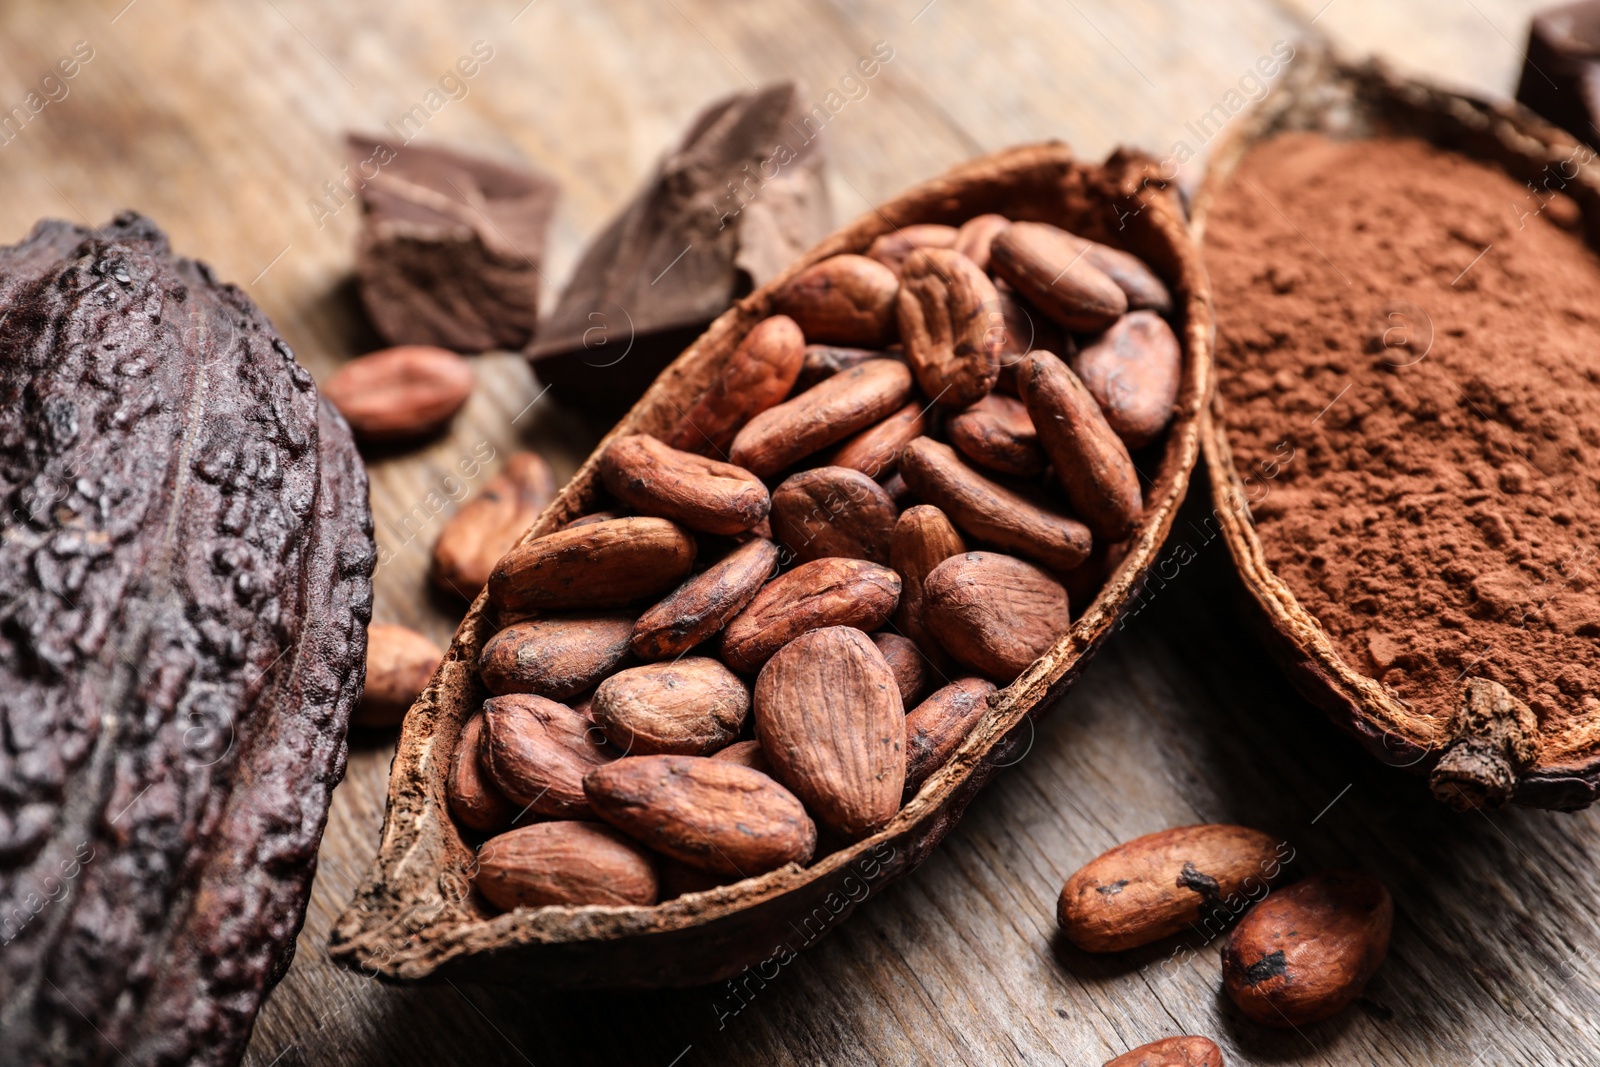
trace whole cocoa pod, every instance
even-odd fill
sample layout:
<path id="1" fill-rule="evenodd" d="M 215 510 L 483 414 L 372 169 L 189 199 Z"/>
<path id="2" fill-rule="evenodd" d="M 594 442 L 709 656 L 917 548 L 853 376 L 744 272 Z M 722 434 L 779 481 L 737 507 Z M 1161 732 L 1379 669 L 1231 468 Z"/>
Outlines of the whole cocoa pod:
<path id="1" fill-rule="evenodd" d="M 894 272 L 880 263 L 860 255 L 844 254 L 825 259 L 798 273 L 772 296 L 773 311 L 788 315 L 798 324 L 807 341 L 872 348 L 885 346 L 896 339 L 895 298 L 900 283 Z"/>
<path id="2" fill-rule="evenodd" d="M 725 455 L 738 430 L 755 415 L 782 401 L 796 382 L 806 354 L 805 338 L 792 318 L 776 314 L 758 323 L 739 345 L 708 390 L 692 405 L 666 440 L 671 447 L 699 454 Z"/>
<path id="3" fill-rule="evenodd" d="M 379 443 L 401 442 L 431 435 L 443 429 L 469 398 L 474 384 L 471 364 L 462 357 L 446 349 L 417 345 L 407 345 L 385 349 L 348 361 L 323 384 L 324 396 L 344 415 L 357 439 Z"/>
<path id="4" fill-rule="evenodd" d="M 518 452 L 509 457 L 501 471 L 474 497 L 461 507 L 443 527 L 434 545 L 431 576 L 436 586 L 468 599 L 480 593 L 495 565 L 517 542 L 555 496 L 556 488 L 553 473 L 545 459 L 532 452 Z"/>
<path id="5" fill-rule="evenodd" d="M 651 857 L 633 841 L 609 827 L 590 822 L 551 821 L 511 830 L 484 843 L 478 850 L 473 885 L 492 903 L 505 910 L 548 905 L 648 905 L 656 903 L 660 891 Z"/>

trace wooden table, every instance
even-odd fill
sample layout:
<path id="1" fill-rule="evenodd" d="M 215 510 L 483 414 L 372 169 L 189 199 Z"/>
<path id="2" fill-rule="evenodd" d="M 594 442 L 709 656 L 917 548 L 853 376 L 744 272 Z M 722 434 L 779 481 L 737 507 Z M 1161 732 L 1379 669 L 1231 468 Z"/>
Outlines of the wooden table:
<path id="1" fill-rule="evenodd" d="M 1103 654 L 1039 732 L 1026 759 L 995 782 L 927 864 L 777 974 L 727 986 L 648 994 L 551 995 L 463 984 L 394 989 L 330 966 L 325 934 L 376 849 L 393 733 L 354 735 L 347 779 L 336 793 L 312 903 L 294 967 L 261 1012 L 247 1064 L 632 1064 L 1093 1064 L 1155 1037 L 1190 1031 L 1215 1037 L 1233 1064 L 1538 1064 L 1595 1062 L 1600 1001 L 1594 979 L 1600 940 L 1594 817 L 1514 811 L 1454 816 L 1430 801 L 1421 783 L 1375 765 L 1290 690 L 1228 604 L 1226 555 L 1214 541 Z M 537 163 L 565 184 L 545 272 L 553 294 L 588 236 L 622 203 L 700 104 L 749 83 L 798 76 L 817 100 L 881 40 L 894 56 L 827 126 L 831 191 L 840 221 L 975 152 L 1055 136 L 1093 157 L 1124 141 L 1166 153 L 1217 102 L 1277 40 L 1323 34 L 1350 52 L 1381 51 L 1408 69 L 1499 94 L 1514 84 L 1530 4 L 1501 0 L 1074 0 L 1058 5 L 947 0 L 718 4 L 708 0 L 621 0 L 605 7 L 566 0 L 328 5 L 299 0 L 223 5 L 196 0 L 94 0 L 70 8 L 44 0 L 11 0 L 0 14 L 0 107 L 12 108 L 81 39 L 94 51 L 67 89 L 1 150 L 0 239 L 19 240 L 40 215 L 97 223 L 132 205 L 166 226 L 176 247 L 247 287 L 316 375 L 374 345 L 349 287 L 356 209 L 346 206 L 320 222 L 310 205 L 342 167 L 341 131 L 379 128 L 413 106 L 477 40 L 494 49 L 482 72 L 428 121 L 426 135 Z M 1331 1022 L 1280 1035 L 1242 1023 L 1220 994 L 1215 943 L 1095 959 L 1056 940 L 1053 901 L 1065 875 L 1108 846 L 1146 831 L 1197 821 L 1244 821 L 1292 841 L 1302 870 L 1350 863 L 1379 874 L 1394 890 L 1398 915 L 1391 957 L 1357 1007 Z M 446 439 L 370 465 L 378 540 L 393 556 L 377 575 L 376 619 L 409 623 L 446 642 L 462 606 L 429 593 L 424 578 L 430 541 L 464 489 L 458 463 L 475 452 L 538 448 L 567 476 L 595 438 L 578 418 L 553 406 L 515 356 L 480 357 L 478 391 Z"/>

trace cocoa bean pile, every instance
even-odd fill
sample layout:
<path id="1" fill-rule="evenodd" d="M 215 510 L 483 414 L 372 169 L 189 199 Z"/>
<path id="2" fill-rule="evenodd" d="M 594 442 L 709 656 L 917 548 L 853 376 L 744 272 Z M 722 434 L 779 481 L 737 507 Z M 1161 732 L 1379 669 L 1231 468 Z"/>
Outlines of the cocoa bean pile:
<path id="1" fill-rule="evenodd" d="M 880 831 L 957 749 L 996 693 L 1047 652 L 1069 627 L 1070 605 L 1091 599 L 1144 513 L 1133 449 L 1157 447 L 1174 408 L 1183 364 L 1167 288 L 1140 259 L 1048 225 L 985 215 L 957 226 L 916 225 L 879 237 L 866 255 L 835 255 L 793 275 L 702 396 L 667 433 L 612 438 L 599 458 L 604 508 L 505 553 L 486 578 L 499 632 L 484 645 L 478 670 L 490 697 L 464 727 L 449 777 L 449 810 L 480 846 L 474 884 L 494 907 L 649 903 L 776 870 Z"/>

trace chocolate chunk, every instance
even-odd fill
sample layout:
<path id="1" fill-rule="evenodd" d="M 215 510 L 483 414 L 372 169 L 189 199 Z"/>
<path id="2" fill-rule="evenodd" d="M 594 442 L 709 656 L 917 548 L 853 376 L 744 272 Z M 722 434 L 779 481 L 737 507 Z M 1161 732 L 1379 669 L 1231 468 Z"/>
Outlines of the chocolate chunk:
<path id="1" fill-rule="evenodd" d="M 1517 92 L 1517 100 L 1590 145 L 1600 145 L 1600 1 L 1586 0 L 1541 11 L 1532 19 L 1525 62 Z"/>
<path id="2" fill-rule="evenodd" d="M 287 969 L 306 906 L 331 792 L 345 770 L 345 723 L 361 692 L 374 553 L 365 474 L 342 419 L 320 400 L 312 378 L 241 289 L 218 283 L 206 265 L 172 256 L 161 231 L 131 213 L 96 231 L 45 221 L 21 245 L 0 249 L 0 708 L 6 742 L 0 754 L 0 1061 L 37 1064 L 238 1063 L 264 993 Z"/>
<path id="3" fill-rule="evenodd" d="M 511 167 L 442 147 L 395 144 L 351 134 L 348 141 L 352 172 L 362 182 L 363 220 L 357 248 L 357 270 L 363 303 L 378 333 L 391 345 L 433 345 L 463 352 L 523 348 L 535 334 L 546 233 L 559 189 L 554 181 L 541 173 Z"/>

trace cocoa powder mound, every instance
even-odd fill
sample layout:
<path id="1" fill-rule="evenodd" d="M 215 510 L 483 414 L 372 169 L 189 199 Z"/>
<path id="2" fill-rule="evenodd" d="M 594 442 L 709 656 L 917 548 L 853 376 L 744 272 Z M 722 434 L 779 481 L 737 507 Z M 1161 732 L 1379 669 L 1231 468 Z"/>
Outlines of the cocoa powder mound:
<path id="1" fill-rule="evenodd" d="M 1270 566 L 1321 623 L 1351 666 L 1380 680 L 1417 711 L 1443 723 L 1455 712 L 1464 676 L 1493 678 L 1527 703 L 1540 718 L 1545 763 L 1562 759 L 1552 734 L 1577 718 L 1600 721 L 1600 589 L 1595 582 L 1600 517 L 1600 259 L 1577 235 L 1577 206 L 1564 195 L 1542 200 L 1503 172 L 1413 139 L 1337 142 L 1319 134 L 1285 134 L 1253 149 L 1220 197 L 1208 224 L 1205 251 L 1217 294 L 1219 380 L 1236 464 L 1256 501 L 1252 508 Z"/>

